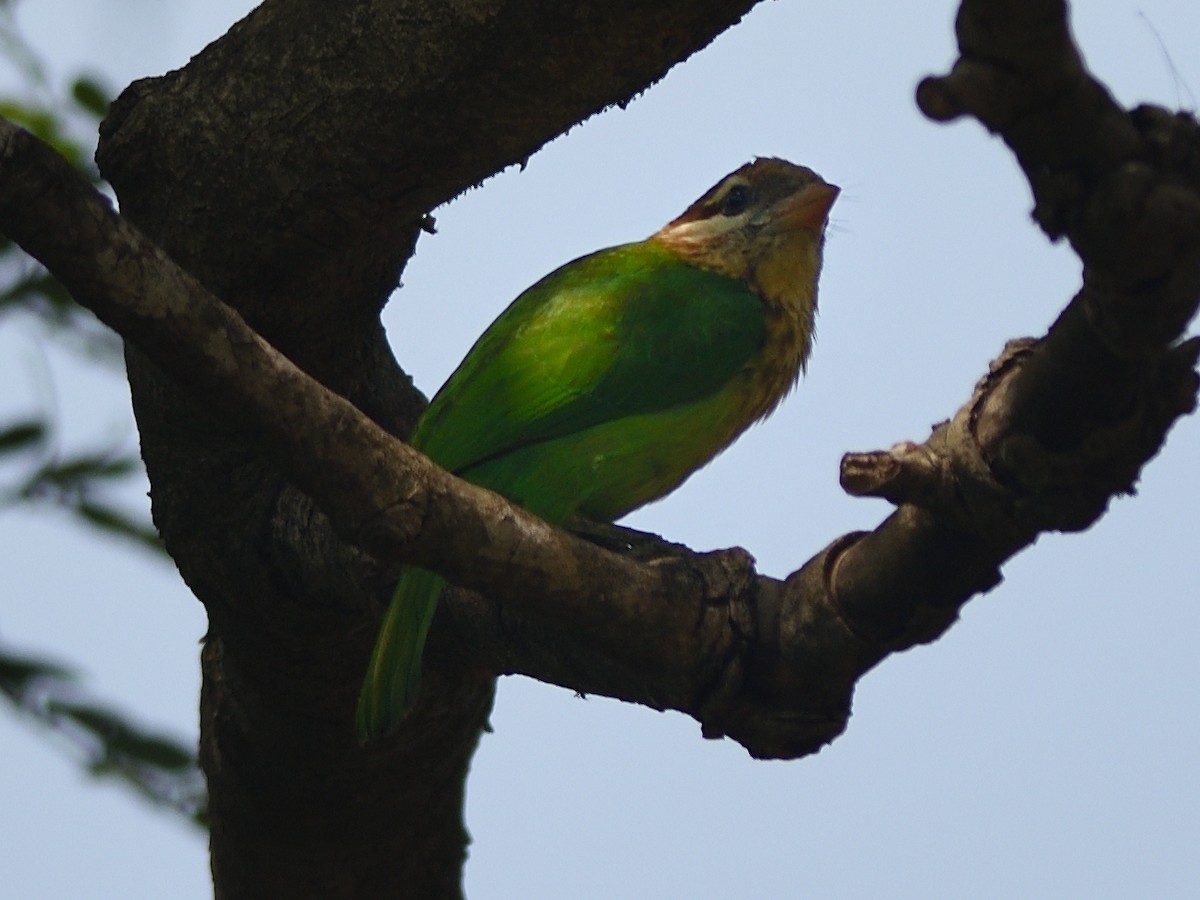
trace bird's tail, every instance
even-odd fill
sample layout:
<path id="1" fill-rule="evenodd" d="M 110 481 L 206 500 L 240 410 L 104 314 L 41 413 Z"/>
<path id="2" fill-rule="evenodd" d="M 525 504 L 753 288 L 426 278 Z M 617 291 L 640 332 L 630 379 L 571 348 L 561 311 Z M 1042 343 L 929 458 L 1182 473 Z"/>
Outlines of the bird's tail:
<path id="1" fill-rule="evenodd" d="M 375 646 L 360 695 L 357 713 L 359 738 L 364 743 L 384 736 L 406 716 L 416 699 L 420 673 L 422 652 L 440 593 L 445 583 L 441 577 L 424 569 L 408 566 L 402 572 Z"/>

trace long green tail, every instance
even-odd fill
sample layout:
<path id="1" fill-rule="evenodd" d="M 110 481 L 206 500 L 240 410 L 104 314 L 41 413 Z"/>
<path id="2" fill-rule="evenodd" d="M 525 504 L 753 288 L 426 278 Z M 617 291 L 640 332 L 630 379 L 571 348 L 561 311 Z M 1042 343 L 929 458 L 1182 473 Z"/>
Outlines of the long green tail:
<path id="1" fill-rule="evenodd" d="M 364 743 L 384 736 L 406 716 L 416 700 L 420 675 L 422 652 L 440 593 L 445 583 L 441 577 L 424 569 L 409 567 L 404 569 L 398 582 L 374 649 L 359 699 L 357 717 L 359 736 Z"/>

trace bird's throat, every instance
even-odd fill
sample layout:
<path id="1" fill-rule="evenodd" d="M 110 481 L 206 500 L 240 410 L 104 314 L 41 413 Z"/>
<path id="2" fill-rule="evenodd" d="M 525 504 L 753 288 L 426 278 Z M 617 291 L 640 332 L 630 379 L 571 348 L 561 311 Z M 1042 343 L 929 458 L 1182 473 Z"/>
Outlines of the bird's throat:
<path id="1" fill-rule="evenodd" d="M 771 252 L 765 253 L 752 270 L 751 286 L 763 302 L 766 319 L 766 337 L 754 380 L 754 418 L 758 419 L 769 414 L 795 385 L 806 364 L 812 346 L 817 302 L 817 282 L 821 263 L 820 242 L 801 232 L 781 234 Z"/>

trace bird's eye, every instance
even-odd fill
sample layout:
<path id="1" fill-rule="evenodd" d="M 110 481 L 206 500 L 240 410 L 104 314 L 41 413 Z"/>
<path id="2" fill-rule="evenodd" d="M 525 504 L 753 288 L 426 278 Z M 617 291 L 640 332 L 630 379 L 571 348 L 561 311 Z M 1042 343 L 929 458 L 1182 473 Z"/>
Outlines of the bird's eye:
<path id="1" fill-rule="evenodd" d="M 733 217 L 741 214 L 748 207 L 750 200 L 750 192 L 748 187 L 740 183 L 730 188 L 724 199 L 721 209 L 722 215 Z"/>

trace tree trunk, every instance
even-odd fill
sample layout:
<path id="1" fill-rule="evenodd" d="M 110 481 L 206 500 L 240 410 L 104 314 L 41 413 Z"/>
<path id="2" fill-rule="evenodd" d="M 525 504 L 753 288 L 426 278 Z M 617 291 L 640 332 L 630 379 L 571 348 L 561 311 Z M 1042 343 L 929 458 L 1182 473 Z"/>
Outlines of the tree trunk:
<path id="1" fill-rule="evenodd" d="M 1145 107 L 1126 113 L 1084 69 L 1057 0 L 965 0 L 957 22 L 961 58 L 947 76 L 922 82 L 917 102 L 935 120 L 971 114 L 1004 137 L 1029 177 L 1042 230 L 1069 240 L 1084 262 L 1084 286 L 1043 340 L 1012 341 L 963 407 L 925 442 L 845 457 L 841 478 L 849 492 L 888 498 L 899 509 L 873 532 L 844 535 L 783 582 L 757 575 L 744 552 L 702 554 L 638 538 L 620 555 L 610 532 L 582 541 L 440 471 L 391 436 L 406 436 L 424 403 L 390 355 L 377 318 L 431 209 L 606 105 L 626 100 L 737 19 L 751 3 L 322 3 L 270 1 L 176 73 L 130 86 L 105 122 L 98 161 L 122 201 L 118 217 L 41 144 L 0 122 L 0 226 L 127 339 L 129 371 L 158 528 L 211 622 L 204 652 L 201 752 L 211 791 L 213 872 L 218 896 L 458 896 L 467 836 L 461 820 L 465 772 L 490 710 L 495 673 L 512 671 L 695 716 L 709 736 L 731 735 L 755 755 L 794 758 L 816 750 L 845 728 L 855 680 L 890 653 L 942 635 L 968 597 L 997 583 L 1000 565 L 1044 531 L 1086 529 L 1160 448 L 1173 421 L 1196 407 L 1198 340 L 1178 342 L 1200 299 L 1200 132 L 1192 118 Z M 444 604 L 431 636 L 420 703 L 396 736 L 377 748 L 358 748 L 352 723 L 355 698 L 381 613 L 402 562 L 421 563 L 465 588 Z"/>
<path id="2" fill-rule="evenodd" d="M 424 402 L 390 354 L 377 317 L 412 252 L 425 212 L 503 167 L 523 160 L 564 129 L 611 104 L 625 101 L 738 19 L 753 2 L 415 3 L 267 2 L 177 72 L 135 83 L 119 98 L 103 128 L 99 160 L 129 219 L 299 365 L 396 435 L 406 435 Z M 210 789 L 213 869 L 218 896 L 458 896 L 467 837 L 462 821 L 464 776 L 490 709 L 495 675 L 459 665 L 425 679 L 421 709 L 385 749 L 365 752 L 357 746 L 352 720 L 356 694 L 392 579 L 332 532 L 328 521 L 264 453 L 250 427 L 220 419 L 131 346 L 126 357 L 157 524 L 186 581 L 208 610 L 210 626 L 203 657 L 201 754 Z"/>

